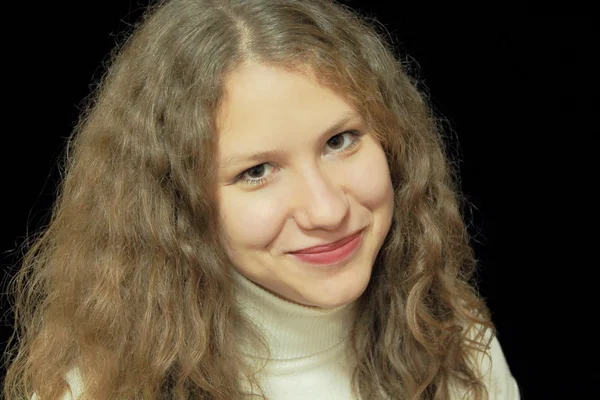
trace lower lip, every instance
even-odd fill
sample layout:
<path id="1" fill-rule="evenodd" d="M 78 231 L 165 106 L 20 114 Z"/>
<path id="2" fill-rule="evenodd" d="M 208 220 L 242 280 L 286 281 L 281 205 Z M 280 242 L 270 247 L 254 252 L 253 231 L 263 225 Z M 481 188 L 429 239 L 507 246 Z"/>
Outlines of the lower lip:
<path id="1" fill-rule="evenodd" d="M 351 256 L 359 246 L 362 240 L 362 232 L 349 242 L 338 248 L 331 251 L 311 254 L 291 254 L 301 261 L 313 264 L 322 265 L 328 265 L 338 263 L 345 260 Z"/>

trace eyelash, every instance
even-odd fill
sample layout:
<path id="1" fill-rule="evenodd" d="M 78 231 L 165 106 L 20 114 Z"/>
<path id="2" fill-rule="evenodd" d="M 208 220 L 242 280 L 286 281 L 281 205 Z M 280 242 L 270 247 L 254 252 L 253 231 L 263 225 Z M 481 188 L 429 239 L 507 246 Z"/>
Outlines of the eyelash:
<path id="1" fill-rule="evenodd" d="M 235 177 L 234 183 L 241 182 L 246 185 L 254 186 L 259 187 L 267 183 L 270 178 L 263 178 L 249 179 L 244 177 L 248 172 L 254 168 L 269 163 L 262 163 L 249 168 L 245 170 Z M 352 137 L 352 141 L 344 148 L 342 150 L 334 151 L 334 153 L 341 153 L 349 151 L 355 148 L 358 144 L 362 135 L 362 134 L 357 131 L 349 130 L 337 134 L 331 137 L 328 141 L 335 137 L 343 135 L 348 134 Z"/>

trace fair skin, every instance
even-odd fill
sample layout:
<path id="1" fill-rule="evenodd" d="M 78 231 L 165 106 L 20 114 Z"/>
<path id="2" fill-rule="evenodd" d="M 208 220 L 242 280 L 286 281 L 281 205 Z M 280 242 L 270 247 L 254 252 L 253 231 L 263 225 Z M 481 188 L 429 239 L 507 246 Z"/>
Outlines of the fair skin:
<path id="1" fill-rule="evenodd" d="M 318 83 L 312 76 L 249 62 L 231 73 L 226 82 L 226 96 L 217 118 L 218 132 L 220 222 L 226 236 L 226 249 L 235 268 L 248 279 L 281 298 L 309 307 L 332 308 L 347 304 L 357 299 L 367 287 L 375 259 L 390 228 L 394 204 L 392 187 L 387 161 L 380 143 L 370 132 L 363 119 L 340 94 Z M 361 230 L 360 244 L 348 259 L 332 265 L 319 266 L 300 260 L 289 252 L 334 241 Z"/>

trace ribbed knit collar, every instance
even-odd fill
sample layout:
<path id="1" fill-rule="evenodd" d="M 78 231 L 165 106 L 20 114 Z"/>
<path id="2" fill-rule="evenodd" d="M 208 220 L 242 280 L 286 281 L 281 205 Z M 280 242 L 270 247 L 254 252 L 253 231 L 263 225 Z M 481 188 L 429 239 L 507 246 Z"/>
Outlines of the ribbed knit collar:
<path id="1" fill-rule="evenodd" d="M 330 309 L 312 308 L 287 301 L 272 294 L 245 277 L 232 268 L 236 289 L 236 300 L 242 314 L 256 324 L 267 341 L 270 349 L 271 360 L 286 360 L 307 357 L 327 351 L 347 339 L 356 314 L 356 302 Z M 244 354 L 257 356 L 251 350 L 245 349 Z"/>

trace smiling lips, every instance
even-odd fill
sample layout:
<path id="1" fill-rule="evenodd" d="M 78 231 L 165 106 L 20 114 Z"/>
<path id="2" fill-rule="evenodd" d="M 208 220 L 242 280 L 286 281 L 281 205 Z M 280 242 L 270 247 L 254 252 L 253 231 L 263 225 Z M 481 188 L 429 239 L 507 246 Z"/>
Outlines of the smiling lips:
<path id="1" fill-rule="evenodd" d="M 302 261 L 308 262 L 314 264 L 332 264 L 343 260 L 350 256 L 359 245 L 362 238 L 362 230 L 350 236 L 329 244 L 312 247 L 289 253 Z"/>

